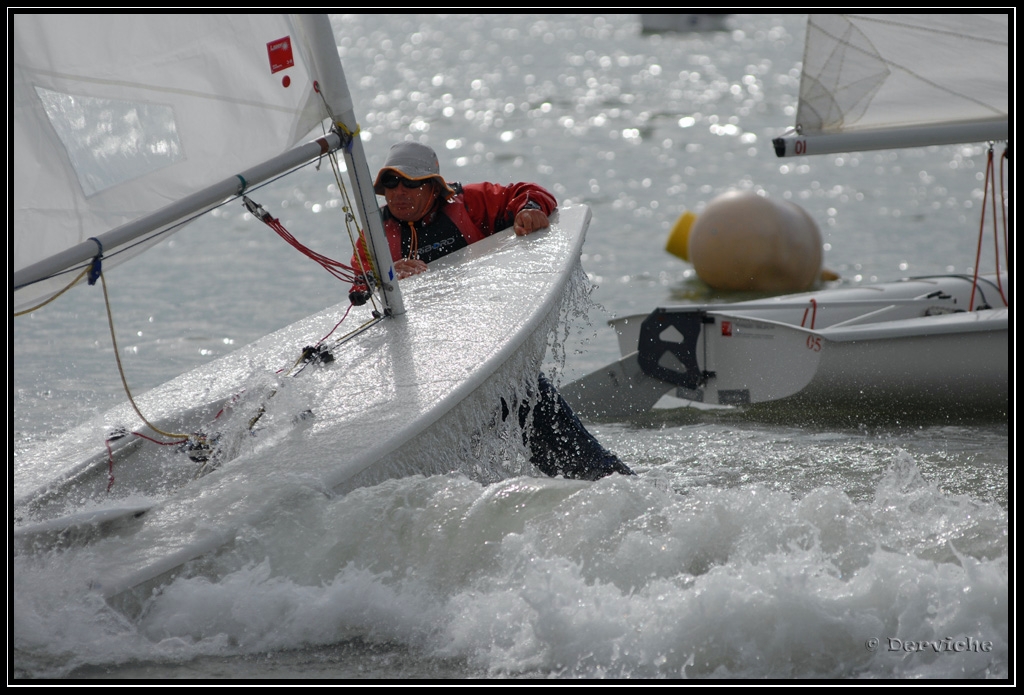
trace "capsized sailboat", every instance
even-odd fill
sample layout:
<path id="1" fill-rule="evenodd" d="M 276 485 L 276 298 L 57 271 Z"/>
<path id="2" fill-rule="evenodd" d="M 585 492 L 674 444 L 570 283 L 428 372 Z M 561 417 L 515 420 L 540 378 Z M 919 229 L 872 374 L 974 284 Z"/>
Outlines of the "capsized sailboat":
<path id="1" fill-rule="evenodd" d="M 362 227 L 368 231 L 378 291 L 359 327 L 336 339 L 325 339 L 352 308 L 346 300 L 168 382 L 24 454 L 14 481 L 13 536 L 18 553 L 88 542 L 104 559 L 102 575 L 82 579 L 128 611 L 187 563 L 230 543 L 246 528 L 312 496 L 335 495 L 394 476 L 463 470 L 493 480 L 530 469 L 527 459 L 498 445 L 469 440 L 465 432 L 501 429 L 498 394 L 511 397 L 534 384 L 561 301 L 575 276 L 591 211 L 583 205 L 556 210 L 549 229 L 523 238 L 501 232 L 432 264 L 430 272 L 402 281 L 403 295 L 395 278 L 335 39 L 326 16 L 103 16 L 14 15 L 15 187 L 13 305 L 20 310 L 43 303 L 74 281 L 152 245 L 197 214 L 252 191 L 261 181 L 338 150 L 344 154 Z M 324 122 L 324 133 L 308 144 L 299 144 Z"/>
<path id="2" fill-rule="evenodd" d="M 730 304 L 670 306 L 613 321 L 623 358 L 562 388 L 563 397 L 583 416 L 617 418 L 690 402 L 731 406 L 775 402 L 815 406 L 900 404 L 959 409 L 1007 407 L 1009 391 L 1010 269 L 1003 212 L 992 216 L 1003 225 L 1001 253 L 1008 265 L 985 275 L 928 277 L 854 288 L 840 288 Z M 832 15 L 809 16 L 796 126 L 773 142 L 778 157 L 1008 139 L 1008 15 Z M 992 184 L 990 205 L 1006 211 Z"/>

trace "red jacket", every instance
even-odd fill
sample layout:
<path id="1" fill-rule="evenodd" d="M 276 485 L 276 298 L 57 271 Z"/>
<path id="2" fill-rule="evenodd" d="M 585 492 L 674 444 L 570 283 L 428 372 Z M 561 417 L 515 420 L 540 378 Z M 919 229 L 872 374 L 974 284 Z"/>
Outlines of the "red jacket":
<path id="1" fill-rule="evenodd" d="M 428 262 L 512 226 L 516 215 L 521 209 L 536 207 L 549 216 L 557 206 L 555 198 L 542 187 L 531 183 L 516 183 L 505 186 L 487 182 L 465 185 L 449 183 L 457 194 L 446 201 L 441 201 L 422 219 L 414 223 L 402 222 L 393 217 L 386 206 L 382 210 L 383 224 L 393 262 L 408 256 L 413 250 L 413 228 L 417 239 L 415 256 Z M 369 269 L 371 265 L 361 236 L 352 259 L 352 267 Z"/>

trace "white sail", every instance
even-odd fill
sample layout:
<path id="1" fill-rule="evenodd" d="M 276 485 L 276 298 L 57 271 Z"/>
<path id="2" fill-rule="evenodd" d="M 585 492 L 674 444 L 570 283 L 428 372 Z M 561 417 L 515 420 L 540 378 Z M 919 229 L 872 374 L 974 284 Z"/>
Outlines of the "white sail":
<path id="1" fill-rule="evenodd" d="M 817 14 L 809 16 L 795 130 L 773 141 L 779 157 L 1008 139 L 1009 47 L 1008 14 L 965 14 L 875 15 Z"/>
<path id="2" fill-rule="evenodd" d="M 50 281 L 18 283 L 18 273 L 45 259 L 223 181 L 276 156 L 309 136 L 328 114 L 313 89 L 305 52 L 292 42 L 297 29 L 287 15 L 242 14 L 222 15 L 53 14 L 12 16 L 13 186 L 13 220 L 9 228 L 14 308 L 24 307 L 66 285 L 84 267 L 82 262 Z M 105 266 L 125 259 L 160 238 L 156 229 L 139 241 L 128 241 L 123 248 L 103 248 Z"/>

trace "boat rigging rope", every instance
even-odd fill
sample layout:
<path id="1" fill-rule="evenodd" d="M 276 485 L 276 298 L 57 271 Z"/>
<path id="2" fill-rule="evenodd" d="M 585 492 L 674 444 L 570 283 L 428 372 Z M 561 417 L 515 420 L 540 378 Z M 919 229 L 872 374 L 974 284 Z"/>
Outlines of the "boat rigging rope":
<path id="1" fill-rule="evenodd" d="M 992 222 L 995 250 L 995 273 L 998 291 L 1004 306 L 1010 306 L 1003 287 L 999 271 L 1000 259 L 998 219 L 996 207 L 1001 201 L 1003 224 L 1003 248 L 1007 270 L 1011 270 L 1007 231 L 1006 215 L 1007 203 L 1005 194 L 1004 173 L 1005 162 L 1008 158 L 1008 152 L 1006 148 L 1001 156 L 1000 179 L 1001 194 L 997 197 L 994 170 L 994 146 L 990 144 L 988 151 L 985 175 L 984 192 L 981 210 L 976 257 L 974 265 L 974 279 L 969 306 L 969 310 L 974 310 L 974 301 L 980 268 L 982 244 L 984 233 L 986 208 L 988 204 L 989 192 L 991 188 Z"/>
<path id="2" fill-rule="evenodd" d="M 15 312 L 12 316 L 17 317 L 31 313 L 47 305 L 55 300 L 62 295 L 88 275 L 88 285 L 94 285 L 101 272 L 102 264 L 103 250 L 102 243 L 95 237 L 90 237 L 91 241 L 95 242 L 98 247 L 98 252 L 89 265 L 84 268 L 70 283 L 50 297 L 39 304 L 19 312 Z"/>
<path id="3" fill-rule="evenodd" d="M 13 314 L 14 317 L 19 317 L 33 312 L 49 304 L 55 300 L 77 284 L 90 272 L 91 268 L 86 266 L 69 284 L 49 298 L 39 304 Z"/>
<path id="4" fill-rule="evenodd" d="M 153 431 L 172 440 L 171 442 L 162 442 L 137 432 L 131 434 L 161 445 L 189 445 L 196 449 L 208 448 L 206 436 L 200 433 L 195 434 L 173 433 L 164 431 L 152 424 L 141 411 L 133 397 L 125 375 L 119 352 L 105 277 L 100 268 L 96 272 L 101 283 L 111 336 L 111 340 L 120 378 L 129 403 L 142 422 Z M 107 493 L 111 490 L 115 480 L 113 472 L 114 465 L 113 452 L 110 445 L 111 440 L 120 438 L 128 433 L 124 431 L 108 437 L 105 443 L 108 453 L 108 476 Z"/>
<path id="5" fill-rule="evenodd" d="M 130 404 L 143 423 L 158 434 L 171 438 L 181 440 L 186 440 L 192 435 L 179 433 L 168 433 L 158 428 L 147 420 L 135 402 L 128 385 L 119 353 L 108 292 L 105 280 L 105 276 L 100 270 L 99 277 L 103 292 L 114 353 L 121 381 Z"/>
<path id="6" fill-rule="evenodd" d="M 99 247 L 98 253 L 89 264 L 74 280 L 61 290 L 40 304 L 20 312 L 16 312 L 14 316 L 20 316 L 42 308 L 56 299 L 81 281 L 88 274 L 88 284 L 93 285 L 99 280 L 103 291 L 105 305 L 114 353 L 123 387 L 131 405 L 144 424 L 157 433 L 178 440 L 186 440 L 193 435 L 164 432 L 150 423 L 141 412 L 136 403 L 129 388 L 119 353 L 110 302 L 104 274 L 102 268 L 103 248 L 98 239 L 92 238 Z"/>
<path id="7" fill-rule="evenodd" d="M 355 223 L 354 206 L 349 196 L 348 189 L 341 174 L 336 152 L 332 151 L 327 155 L 331 164 L 336 183 L 343 199 L 342 209 L 346 213 L 345 217 L 346 229 L 353 249 L 357 249 L 358 245 L 362 244 L 365 252 L 365 240 L 358 228 L 352 229 Z M 331 120 L 333 129 L 341 136 L 342 148 L 350 152 L 352 143 L 361 133 L 361 128 L 357 123 L 354 131 L 340 120 L 335 120 L 319 81 L 314 80 L 313 89 L 320 98 L 325 120 Z M 369 269 L 363 265 L 366 253 L 354 253 L 353 255 L 358 266 L 359 279 L 367 285 L 369 298 L 375 314 L 379 312 L 372 290 L 374 286 L 368 281 L 372 278 L 376 280 L 377 286 L 381 284 L 380 279 L 372 265 Z"/>
<path id="8" fill-rule="evenodd" d="M 279 220 L 268 213 L 264 208 L 247 197 L 243 196 L 244 205 L 251 214 L 272 229 L 283 239 L 300 252 L 318 263 L 339 280 L 353 284 L 357 278 L 357 271 L 350 266 L 316 252 L 299 242 L 284 226 Z"/>

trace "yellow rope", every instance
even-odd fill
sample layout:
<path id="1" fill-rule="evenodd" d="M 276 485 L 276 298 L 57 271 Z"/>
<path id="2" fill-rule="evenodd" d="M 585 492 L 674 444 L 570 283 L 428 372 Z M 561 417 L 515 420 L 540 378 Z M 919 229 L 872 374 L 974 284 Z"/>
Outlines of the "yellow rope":
<path id="1" fill-rule="evenodd" d="M 86 267 L 72 282 L 48 299 L 37 305 L 19 312 L 13 313 L 14 317 L 22 316 L 37 310 L 47 305 L 55 300 L 79 282 L 89 272 L 90 268 Z"/>
<path id="2" fill-rule="evenodd" d="M 345 226 L 351 245 L 357 251 L 353 255 L 359 271 L 362 275 L 369 275 L 379 277 L 374 267 L 366 268 L 363 262 L 364 257 L 368 259 L 370 257 L 367 251 L 365 238 L 358 227 L 354 212 L 354 208 L 347 187 L 341 174 L 336 152 L 331 152 L 329 158 L 342 201 L 342 208 L 345 214 Z M 375 294 L 371 292 L 370 297 L 371 304 L 376 311 L 377 309 Z M 358 252 L 361 245 L 362 253 Z"/>
<path id="3" fill-rule="evenodd" d="M 345 124 L 340 121 L 335 121 L 334 123 L 337 128 L 345 135 L 350 138 L 358 137 L 361 133 L 361 127 L 357 123 L 355 132 L 349 130 Z"/>
<path id="4" fill-rule="evenodd" d="M 107 313 L 114 353 L 123 387 L 130 403 L 138 416 L 152 431 L 167 437 L 177 439 L 187 439 L 192 435 L 179 433 L 170 433 L 162 431 L 147 420 L 137 405 L 132 395 L 126 379 L 118 348 L 109 298 L 104 273 L 100 272 L 100 277 Z"/>
<path id="5" fill-rule="evenodd" d="M 346 214 L 346 227 L 353 249 L 358 249 L 358 245 L 362 244 L 363 254 L 356 252 L 354 256 L 360 272 L 364 275 L 371 275 L 378 278 L 378 283 L 382 282 L 376 269 L 372 267 L 366 268 L 363 263 L 364 254 L 369 259 L 369 255 L 366 251 L 366 242 L 357 227 L 355 235 L 353 231 L 352 224 L 355 219 L 354 209 L 346 187 L 341 176 L 336 152 L 331 152 L 328 156 L 332 166 L 336 181 L 343 199 L 343 210 Z M 333 119 L 324 94 L 322 85 L 318 84 L 316 90 L 321 99 L 325 115 L 332 120 L 335 127 L 347 138 L 354 139 L 361 135 L 361 126 L 357 123 L 354 131 L 350 130 L 344 123 Z M 371 291 L 370 296 L 371 305 L 377 310 L 375 295 Z"/>
<path id="6" fill-rule="evenodd" d="M 171 433 L 165 432 L 151 424 L 143 414 L 134 400 L 127 382 L 122 363 L 120 359 L 107 288 L 104 275 L 101 270 L 99 274 L 103 291 L 105 304 L 114 352 L 122 384 L 129 401 L 136 413 L 148 427 L 158 434 L 174 439 L 188 439 L 191 435 L 179 433 Z M 90 269 L 86 267 L 72 282 L 48 299 L 37 305 L 19 312 L 14 313 L 15 317 L 22 316 L 42 308 L 55 300 L 74 286 L 86 276 Z"/>

